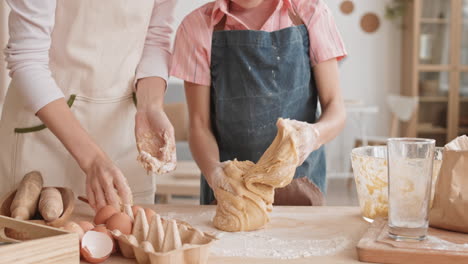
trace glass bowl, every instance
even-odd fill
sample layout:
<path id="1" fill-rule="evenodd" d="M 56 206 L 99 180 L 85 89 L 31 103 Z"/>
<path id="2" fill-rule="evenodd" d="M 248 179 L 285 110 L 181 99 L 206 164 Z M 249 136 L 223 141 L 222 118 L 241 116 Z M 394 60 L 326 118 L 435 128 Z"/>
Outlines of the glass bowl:
<path id="1" fill-rule="evenodd" d="M 351 159 L 361 212 L 363 217 L 366 221 L 371 222 L 376 218 L 388 216 L 388 179 L 387 156 L 387 146 L 364 146 L 352 150 L 351 155 Z M 443 148 L 436 148 L 435 158 L 433 171 L 431 195 L 431 208 L 434 195 L 435 184 L 441 167 L 443 154 Z"/>

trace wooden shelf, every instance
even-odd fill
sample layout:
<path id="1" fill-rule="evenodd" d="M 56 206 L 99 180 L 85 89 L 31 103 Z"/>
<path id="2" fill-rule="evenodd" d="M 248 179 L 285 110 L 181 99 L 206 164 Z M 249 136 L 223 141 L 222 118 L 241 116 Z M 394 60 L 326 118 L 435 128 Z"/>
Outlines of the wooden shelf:
<path id="1" fill-rule="evenodd" d="M 420 102 L 427 103 L 448 103 L 448 97 L 446 96 L 421 96 L 419 99 Z"/>
<path id="2" fill-rule="evenodd" d="M 431 134 L 445 134 L 447 133 L 447 129 L 442 127 L 434 127 L 418 126 L 417 131 L 418 129 L 418 133 Z"/>
<path id="3" fill-rule="evenodd" d="M 447 71 L 447 72 L 451 70 L 451 66 L 450 65 L 436 64 L 419 64 L 418 67 L 419 71 L 422 72 L 438 72 Z"/>
<path id="4" fill-rule="evenodd" d="M 448 19 L 440 18 L 421 18 L 421 23 L 424 24 L 448 24 L 449 22 L 449 20 Z"/>
<path id="5" fill-rule="evenodd" d="M 427 92 L 434 91 L 434 96 L 429 93 L 419 95 L 418 106 L 410 121 L 402 123 L 402 135 L 408 137 L 420 136 L 437 138 L 437 144 L 442 144 L 453 139 L 459 130 L 459 119 L 462 114 L 464 115 L 468 106 L 468 96 L 461 96 L 462 80 L 468 77 L 468 61 L 462 59 L 462 51 L 467 48 L 462 43 L 461 34 L 468 32 L 468 19 L 460 10 L 465 7 L 462 0 L 445 1 L 446 9 L 443 16 L 438 17 L 430 1 L 419 0 L 417 1 L 410 1 L 403 17 L 403 30 L 401 55 L 401 73 L 402 85 L 401 94 L 408 95 L 417 95 L 423 85 L 423 81 L 427 79 L 436 79 L 435 82 L 424 83 Z M 432 54 L 432 60 L 420 60 L 421 47 L 421 35 L 427 33 L 431 33 L 433 37 L 428 39 Z M 435 93 L 441 89 L 450 91 L 450 94 Z M 445 82 L 441 85 L 440 80 Z M 465 125 L 463 132 L 467 129 Z"/>

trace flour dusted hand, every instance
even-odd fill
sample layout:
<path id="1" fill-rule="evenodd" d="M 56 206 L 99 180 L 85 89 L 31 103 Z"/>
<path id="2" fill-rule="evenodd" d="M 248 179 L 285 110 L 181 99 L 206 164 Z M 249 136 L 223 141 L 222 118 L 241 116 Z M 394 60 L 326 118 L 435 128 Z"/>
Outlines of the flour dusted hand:
<path id="1" fill-rule="evenodd" d="M 321 145 L 318 139 L 320 135 L 318 130 L 315 124 L 308 124 L 310 123 L 294 120 L 287 119 L 283 119 L 278 122 L 278 126 L 288 126 L 296 130 L 298 136 L 297 151 L 299 156 L 300 166 L 307 158 L 311 152 L 318 149 Z"/>
<path id="2" fill-rule="evenodd" d="M 220 189 L 233 193 L 235 193 L 224 171 L 224 167 L 230 162 L 228 160 L 227 162 L 223 162 L 218 164 L 206 177 L 208 183 L 213 190 Z"/>
<path id="3" fill-rule="evenodd" d="M 138 155 L 137 159 L 147 171 L 150 171 L 159 174 L 163 174 L 172 171 L 176 168 L 176 151 L 174 133 L 173 127 L 163 110 L 158 108 L 148 109 L 142 111 L 138 111 L 135 118 L 136 122 L 135 127 L 135 132 L 138 150 L 140 154 Z"/>

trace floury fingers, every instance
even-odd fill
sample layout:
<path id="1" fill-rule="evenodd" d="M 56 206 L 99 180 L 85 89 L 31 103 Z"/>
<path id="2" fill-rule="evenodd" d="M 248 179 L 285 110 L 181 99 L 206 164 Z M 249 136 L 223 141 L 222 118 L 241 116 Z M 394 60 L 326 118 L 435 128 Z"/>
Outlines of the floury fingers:
<path id="1" fill-rule="evenodd" d="M 171 161 L 167 162 L 166 161 L 162 161 L 152 156 L 148 153 L 144 151 L 141 151 L 137 159 L 143 166 L 147 171 L 150 171 L 159 174 L 164 174 L 173 171 L 176 167 L 176 163 Z M 173 155 L 175 156 L 175 151 Z"/>
<path id="2" fill-rule="evenodd" d="M 167 132 L 164 132 L 163 137 L 165 143 L 164 146 L 159 149 L 159 153 L 161 153 L 161 160 L 156 157 L 156 153 L 150 153 L 144 150 L 148 143 L 147 141 L 151 141 L 155 140 L 156 135 L 152 134 L 145 135 L 145 139 L 137 143 L 138 148 L 140 151 L 137 159 L 147 171 L 159 174 L 164 174 L 175 170 L 176 166 L 176 149 L 175 144 L 171 143 L 171 141 Z"/>

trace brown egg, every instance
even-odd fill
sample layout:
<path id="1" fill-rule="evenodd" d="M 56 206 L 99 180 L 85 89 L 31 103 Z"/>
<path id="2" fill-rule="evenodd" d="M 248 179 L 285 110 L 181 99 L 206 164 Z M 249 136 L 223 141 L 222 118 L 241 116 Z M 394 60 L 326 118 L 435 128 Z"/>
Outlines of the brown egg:
<path id="1" fill-rule="evenodd" d="M 115 253 L 116 251 L 116 244 L 114 239 L 111 233 L 106 227 L 105 225 L 100 225 L 93 228 L 92 231 L 100 232 L 105 234 L 109 236 L 113 242 L 114 246 L 113 247 L 112 253 Z"/>
<path id="2" fill-rule="evenodd" d="M 146 216 L 148 223 L 151 223 L 151 221 L 154 215 L 156 215 L 156 212 L 153 210 L 149 208 L 144 208 Z"/>
<path id="3" fill-rule="evenodd" d="M 79 236 L 80 242 L 82 238 L 83 237 L 84 233 L 83 229 L 76 223 L 72 221 L 68 222 L 67 222 L 63 228 L 65 230 L 73 233 L 77 233 Z"/>
<path id="4" fill-rule="evenodd" d="M 143 208 L 142 207 L 137 205 L 134 205 L 130 208 L 132 208 L 133 216 L 135 218 L 137 214 L 139 208 Z"/>
<path id="5" fill-rule="evenodd" d="M 121 212 L 113 215 L 106 221 L 106 228 L 112 231 L 115 230 L 118 230 L 127 235 L 131 234 L 132 230 L 132 222 L 131 217 L 126 214 Z"/>
<path id="6" fill-rule="evenodd" d="M 119 213 L 119 211 L 112 206 L 110 205 L 109 205 L 102 207 L 96 214 L 94 220 L 94 222 L 96 225 L 105 224 L 106 221 L 113 215 L 117 213 Z"/>
<path id="7" fill-rule="evenodd" d="M 95 227 L 91 222 L 87 221 L 80 221 L 76 223 L 82 228 L 85 233 L 90 230 L 91 230 Z"/>

